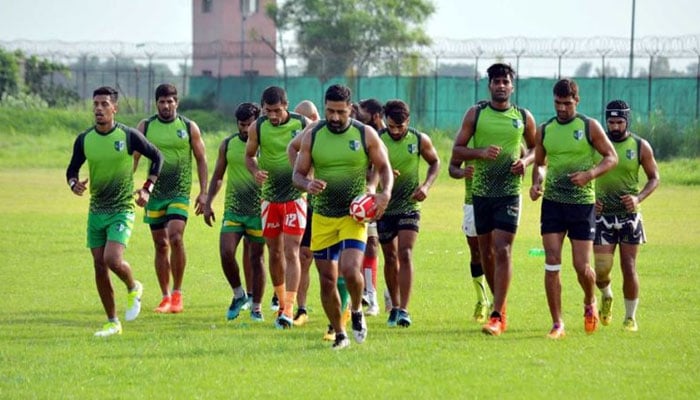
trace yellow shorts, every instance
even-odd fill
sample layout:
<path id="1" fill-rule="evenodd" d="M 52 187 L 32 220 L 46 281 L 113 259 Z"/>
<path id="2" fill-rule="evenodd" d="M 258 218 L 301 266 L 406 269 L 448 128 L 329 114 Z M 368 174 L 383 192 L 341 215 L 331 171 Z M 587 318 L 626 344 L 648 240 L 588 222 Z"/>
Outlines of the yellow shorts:
<path id="1" fill-rule="evenodd" d="M 345 240 L 357 240 L 366 243 L 367 237 L 367 233 L 366 224 L 357 222 L 349 216 L 335 217 L 327 217 L 314 213 L 312 221 L 310 250 L 313 251 L 322 250 L 330 247 Z"/>

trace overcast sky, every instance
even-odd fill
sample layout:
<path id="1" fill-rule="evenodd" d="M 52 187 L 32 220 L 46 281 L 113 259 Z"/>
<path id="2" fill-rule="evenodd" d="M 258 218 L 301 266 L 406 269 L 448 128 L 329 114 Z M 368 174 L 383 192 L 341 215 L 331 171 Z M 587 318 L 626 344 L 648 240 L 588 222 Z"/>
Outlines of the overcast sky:
<path id="1" fill-rule="evenodd" d="M 107 1 L 77 0 L 34 0 L 28 1 L 0 0 L 0 39 L 59 40 L 69 41 L 116 40 L 131 42 L 189 42 L 192 37 L 191 16 L 192 0 L 129 0 Z M 437 11 L 428 21 L 427 30 L 432 37 L 463 39 L 514 36 L 549 38 L 561 36 L 574 37 L 606 36 L 629 37 L 633 0 L 493 0 L 487 1 L 457 0 L 435 0 Z M 700 0 L 636 0 L 636 36 L 673 36 L 700 33 Z M 235 0 L 214 0 L 219 1 L 239 1 Z"/>

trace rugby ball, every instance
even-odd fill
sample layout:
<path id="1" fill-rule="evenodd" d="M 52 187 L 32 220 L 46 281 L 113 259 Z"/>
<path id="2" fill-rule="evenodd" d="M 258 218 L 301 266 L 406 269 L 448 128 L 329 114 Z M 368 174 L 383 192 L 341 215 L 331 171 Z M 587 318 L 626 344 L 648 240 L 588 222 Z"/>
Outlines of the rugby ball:
<path id="1" fill-rule="evenodd" d="M 375 202 L 373 197 L 367 194 L 362 194 L 355 197 L 352 201 L 350 205 L 349 210 L 350 214 L 355 221 L 362 223 L 368 222 L 374 218 L 376 214 Z"/>

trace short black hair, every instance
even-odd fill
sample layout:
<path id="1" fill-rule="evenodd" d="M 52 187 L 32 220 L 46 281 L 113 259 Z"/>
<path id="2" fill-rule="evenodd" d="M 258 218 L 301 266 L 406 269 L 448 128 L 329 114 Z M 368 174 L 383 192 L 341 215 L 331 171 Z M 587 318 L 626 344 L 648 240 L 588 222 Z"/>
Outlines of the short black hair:
<path id="1" fill-rule="evenodd" d="M 558 97 L 567 97 L 571 96 L 578 100 L 578 85 L 573 79 L 565 78 L 556 82 L 553 88 L 553 94 Z"/>
<path id="2" fill-rule="evenodd" d="M 253 117 L 257 119 L 260 115 L 261 111 L 260 107 L 256 103 L 246 102 L 242 103 L 236 108 L 235 115 L 237 121 L 245 121 Z"/>
<path id="3" fill-rule="evenodd" d="M 408 104 L 401 100 L 390 100 L 385 104 L 383 108 L 385 116 L 395 122 L 399 124 L 403 124 L 410 116 L 410 110 Z"/>
<path id="4" fill-rule="evenodd" d="M 261 104 L 265 104 L 270 105 L 281 103 L 282 104 L 288 104 L 287 96 L 286 92 L 283 88 L 276 86 L 270 86 L 263 91 L 261 98 Z"/>
<path id="5" fill-rule="evenodd" d="M 377 114 L 383 115 L 383 107 L 381 103 L 375 98 L 371 98 L 369 99 L 364 99 L 359 102 L 359 106 L 367 112 L 372 115 Z"/>
<path id="6" fill-rule="evenodd" d="M 93 91 L 93 97 L 100 95 L 105 95 L 110 96 L 111 99 L 113 103 L 117 103 L 118 101 L 119 95 L 117 90 L 110 86 L 101 86 L 103 87 L 99 87 Z"/>
<path id="7" fill-rule="evenodd" d="M 325 101 L 342 101 L 348 104 L 351 104 L 352 96 L 350 88 L 346 86 L 338 84 L 329 86 L 325 93 Z"/>
<path id="8" fill-rule="evenodd" d="M 160 97 L 166 97 L 173 96 L 177 101 L 178 95 L 177 89 L 174 85 L 167 83 L 158 86 L 155 91 L 155 98 L 156 102 Z"/>
<path id="9" fill-rule="evenodd" d="M 501 63 L 496 63 L 492 65 L 487 69 L 487 73 L 490 83 L 494 78 L 501 77 L 510 77 L 512 82 L 515 78 L 516 72 L 509 64 Z"/>

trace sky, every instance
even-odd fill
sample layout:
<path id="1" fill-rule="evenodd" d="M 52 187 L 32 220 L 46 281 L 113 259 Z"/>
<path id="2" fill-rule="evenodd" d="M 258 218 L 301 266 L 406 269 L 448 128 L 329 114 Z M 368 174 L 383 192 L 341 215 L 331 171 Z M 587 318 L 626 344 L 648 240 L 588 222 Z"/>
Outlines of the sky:
<path id="1" fill-rule="evenodd" d="M 128 0 L 106 1 L 76 0 L 0 0 L 0 41 L 20 39 L 43 41 L 61 40 L 70 42 L 91 41 L 160 42 L 190 42 L 192 37 L 192 0 Z M 544 38 L 569 37 L 580 38 L 602 36 L 629 38 L 631 31 L 632 0 L 487 0 L 433 0 L 437 10 L 427 22 L 426 31 L 433 38 L 467 39 L 511 37 Z M 650 36 L 663 36 L 700 35 L 700 0 L 636 0 L 635 36 L 639 38 Z"/>

